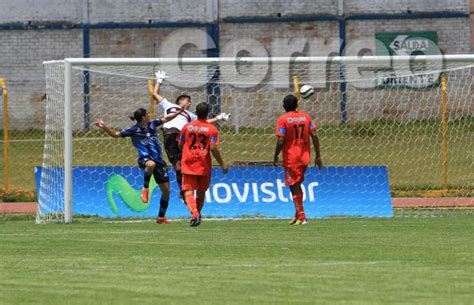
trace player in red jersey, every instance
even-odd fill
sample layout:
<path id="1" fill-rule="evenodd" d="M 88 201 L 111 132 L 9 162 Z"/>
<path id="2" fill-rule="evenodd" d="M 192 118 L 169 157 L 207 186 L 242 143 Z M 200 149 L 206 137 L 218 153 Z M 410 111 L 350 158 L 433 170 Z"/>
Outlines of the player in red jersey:
<path id="1" fill-rule="evenodd" d="M 273 161 L 275 167 L 278 163 L 278 157 L 281 151 L 283 151 L 283 164 L 285 175 L 285 185 L 289 186 L 291 191 L 296 211 L 295 216 L 290 223 L 293 225 L 305 224 L 307 223 L 303 205 L 303 194 L 301 184 L 304 180 L 305 171 L 310 162 L 310 147 L 309 138 L 311 137 L 316 155 L 314 161 L 316 166 L 321 170 L 322 164 L 319 140 L 316 131 L 317 127 L 313 122 L 308 114 L 297 111 L 297 98 L 292 95 L 288 95 L 283 99 L 283 104 L 286 114 L 282 115 L 277 121 L 276 130 L 277 141 Z"/>
<path id="2" fill-rule="evenodd" d="M 198 226 L 201 221 L 200 214 L 204 204 L 205 194 L 210 185 L 211 171 L 212 166 L 210 152 L 221 166 L 224 173 L 228 173 L 228 168 L 222 159 L 219 151 L 217 147 L 219 143 L 219 137 L 217 128 L 213 124 L 206 122 L 209 112 L 209 107 L 207 103 L 201 103 L 196 106 L 196 112 L 198 119 L 187 124 L 183 127 L 178 137 L 179 146 L 182 151 L 181 170 L 183 176 L 182 181 L 182 189 L 185 201 L 192 215 L 190 226 Z"/>

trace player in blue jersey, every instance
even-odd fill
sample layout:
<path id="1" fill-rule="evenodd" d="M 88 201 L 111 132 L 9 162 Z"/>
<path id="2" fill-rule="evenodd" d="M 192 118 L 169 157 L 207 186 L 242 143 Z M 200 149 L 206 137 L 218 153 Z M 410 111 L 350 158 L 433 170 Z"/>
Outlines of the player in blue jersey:
<path id="1" fill-rule="evenodd" d="M 149 197 L 149 184 L 152 174 L 156 182 L 159 186 L 162 193 L 159 214 L 155 222 L 162 224 L 168 224 L 169 222 L 165 216 L 168 206 L 170 193 L 169 178 L 167 170 L 167 166 L 163 158 L 161 146 L 158 138 L 157 127 L 173 119 L 181 113 L 182 110 L 162 118 L 151 120 L 145 109 L 139 107 L 130 118 L 138 123 L 121 131 L 115 131 L 106 126 L 102 119 L 97 120 L 95 124 L 113 138 L 130 137 L 132 142 L 138 153 L 138 164 L 144 171 L 144 183 L 141 198 L 144 203 L 148 203 Z"/>

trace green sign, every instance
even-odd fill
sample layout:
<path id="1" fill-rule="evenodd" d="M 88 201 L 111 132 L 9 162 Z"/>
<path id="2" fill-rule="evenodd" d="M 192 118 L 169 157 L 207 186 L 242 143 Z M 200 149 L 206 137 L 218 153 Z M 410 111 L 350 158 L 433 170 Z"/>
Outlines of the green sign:
<path id="1" fill-rule="evenodd" d="M 435 55 L 439 54 L 438 41 L 437 32 L 429 31 L 423 32 L 389 32 L 377 33 L 375 34 L 376 42 L 376 55 Z"/>
<path id="2" fill-rule="evenodd" d="M 422 32 L 383 32 L 375 34 L 376 42 L 376 55 L 386 56 L 421 55 L 439 55 L 440 51 L 437 44 L 438 42 L 437 32 L 431 31 L 424 31 Z M 439 84 L 439 72 L 435 72 L 423 73 L 428 70 L 440 70 L 438 69 L 430 69 L 426 64 L 418 62 L 416 64 L 407 62 L 405 65 L 401 64 L 391 69 L 385 69 L 377 71 L 376 86 L 381 88 L 385 88 L 389 87 L 394 88 L 404 87 L 417 88 L 426 88 Z"/>

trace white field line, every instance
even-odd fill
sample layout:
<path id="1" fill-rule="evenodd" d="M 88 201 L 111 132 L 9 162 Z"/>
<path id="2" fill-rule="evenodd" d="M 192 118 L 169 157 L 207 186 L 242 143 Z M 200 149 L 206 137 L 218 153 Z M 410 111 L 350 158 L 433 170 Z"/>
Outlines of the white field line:
<path id="1" fill-rule="evenodd" d="M 305 264 L 290 264 L 290 263 L 262 265 L 254 264 L 233 264 L 227 265 L 205 266 L 186 266 L 166 267 L 162 269 L 211 269 L 234 268 L 264 268 L 268 267 L 277 268 L 290 268 L 299 267 L 318 266 L 328 266 L 351 265 L 366 265 L 387 264 L 391 264 L 397 261 L 369 261 L 365 262 L 351 261 L 331 261 L 323 262 L 317 261 L 319 262 L 305 262 Z"/>

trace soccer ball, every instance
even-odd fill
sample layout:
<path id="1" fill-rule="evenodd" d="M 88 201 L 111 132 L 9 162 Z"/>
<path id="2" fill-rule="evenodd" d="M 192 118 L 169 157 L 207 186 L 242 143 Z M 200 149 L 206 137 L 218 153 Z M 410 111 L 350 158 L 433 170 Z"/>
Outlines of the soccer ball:
<path id="1" fill-rule="evenodd" d="M 310 85 L 303 85 L 300 89 L 300 95 L 305 99 L 307 99 L 313 95 L 315 91 L 314 92 L 314 88 Z"/>

